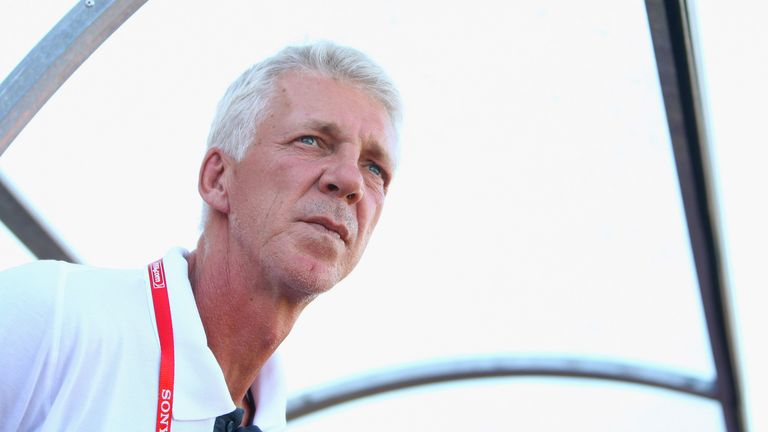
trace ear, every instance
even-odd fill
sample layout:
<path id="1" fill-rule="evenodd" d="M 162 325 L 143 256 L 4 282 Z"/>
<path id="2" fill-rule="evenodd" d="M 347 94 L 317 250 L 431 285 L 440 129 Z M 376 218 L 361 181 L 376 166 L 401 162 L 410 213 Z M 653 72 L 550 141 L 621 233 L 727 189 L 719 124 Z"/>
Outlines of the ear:
<path id="1" fill-rule="evenodd" d="M 207 152 L 203 160 L 200 170 L 198 188 L 201 196 L 211 209 L 225 214 L 229 214 L 229 199 L 226 180 L 232 169 L 232 160 L 218 148 L 211 148 Z"/>

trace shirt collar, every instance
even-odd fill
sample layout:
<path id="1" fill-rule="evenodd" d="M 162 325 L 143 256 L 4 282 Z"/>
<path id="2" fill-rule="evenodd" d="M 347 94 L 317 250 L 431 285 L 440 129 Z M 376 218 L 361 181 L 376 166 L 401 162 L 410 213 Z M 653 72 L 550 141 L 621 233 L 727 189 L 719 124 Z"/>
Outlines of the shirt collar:
<path id="1" fill-rule="evenodd" d="M 198 420 L 215 417 L 230 412 L 235 409 L 221 369 L 213 354 L 208 347 L 204 329 L 197 308 L 188 277 L 188 267 L 184 249 L 173 249 L 166 254 L 163 259 L 166 275 L 173 324 L 175 355 L 175 382 L 173 418 L 177 420 Z"/>
<path id="2" fill-rule="evenodd" d="M 271 356 L 262 368 L 258 378 L 251 387 L 252 392 L 258 402 L 253 424 L 257 425 L 261 430 L 268 431 L 274 428 L 279 429 L 286 426 L 287 390 L 279 350 Z"/>
<path id="3" fill-rule="evenodd" d="M 230 412 L 235 409 L 221 369 L 213 354 L 207 346 L 207 340 L 192 291 L 188 276 L 188 264 L 185 258 L 187 251 L 179 247 L 169 251 L 163 259 L 166 276 L 173 323 L 175 354 L 175 384 L 173 418 L 177 420 L 198 420 L 217 417 Z M 275 351 L 262 368 L 258 378 L 250 388 L 259 403 L 254 418 L 254 423 L 264 431 L 286 426 L 285 416 L 287 400 L 285 380 L 279 354 Z"/>

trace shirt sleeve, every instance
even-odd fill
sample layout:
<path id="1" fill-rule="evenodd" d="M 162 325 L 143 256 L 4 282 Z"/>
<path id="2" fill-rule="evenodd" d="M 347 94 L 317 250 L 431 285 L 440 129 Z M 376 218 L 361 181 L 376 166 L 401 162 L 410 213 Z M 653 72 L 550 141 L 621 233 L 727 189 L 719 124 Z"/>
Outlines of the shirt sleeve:
<path id="1" fill-rule="evenodd" d="M 56 359 L 59 327 L 57 323 L 57 307 L 61 281 L 63 280 L 64 264 L 52 261 L 42 261 L 0 272 L 0 420 L 0 431 L 33 430 L 39 427 L 50 404 L 50 384 Z"/>

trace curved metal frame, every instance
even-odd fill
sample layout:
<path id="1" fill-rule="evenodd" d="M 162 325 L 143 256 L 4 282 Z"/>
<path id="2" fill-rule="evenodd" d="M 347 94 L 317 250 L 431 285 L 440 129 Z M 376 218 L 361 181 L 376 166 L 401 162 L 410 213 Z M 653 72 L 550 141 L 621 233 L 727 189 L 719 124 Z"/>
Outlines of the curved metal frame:
<path id="1" fill-rule="evenodd" d="M 126 20 L 148 0 L 88 0 L 79 3 L 69 11 L 39 43 L 29 53 L 0 85 L 0 156 L 10 144 L 36 113 L 84 61 Z"/>
<path id="2" fill-rule="evenodd" d="M 372 373 L 306 392 L 289 400 L 287 412 L 288 421 L 293 420 L 339 404 L 374 395 L 419 386 L 452 381 L 500 377 L 545 376 L 607 380 L 649 386 L 716 400 L 717 394 L 715 383 L 706 379 L 653 368 L 648 368 L 619 362 L 560 358 L 524 358 L 509 356 L 459 359 L 438 361 L 386 371 Z"/>
<path id="3" fill-rule="evenodd" d="M 147 0 L 86 0 L 77 3 L 28 54 L 0 85 L 0 156 L 10 144 L 48 100 L 88 57 Z M 76 258 L 13 193 L 11 187 L 0 177 L 0 217 L 14 234 L 39 258 L 77 262 Z"/>

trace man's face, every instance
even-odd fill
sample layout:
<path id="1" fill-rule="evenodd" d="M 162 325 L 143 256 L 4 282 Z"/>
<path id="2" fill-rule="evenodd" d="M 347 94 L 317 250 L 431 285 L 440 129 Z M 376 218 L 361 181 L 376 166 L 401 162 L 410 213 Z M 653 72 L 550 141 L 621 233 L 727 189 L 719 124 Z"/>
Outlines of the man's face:
<path id="1" fill-rule="evenodd" d="M 348 274 L 357 263 L 378 220 L 394 167 L 395 133 L 386 111 L 382 105 L 359 90 L 333 79 L 300 72 L 288 72 L 281 76 L 249 150 L 233 170 L 233 181 L 228 192 L 230 200 L 230 235 L 251 264 L 261 266 L 262 274 L 270 282 L 285 286 L 299 294 L 313 296 L 330 288 Z"/>

